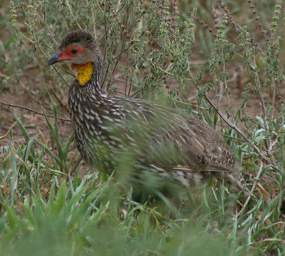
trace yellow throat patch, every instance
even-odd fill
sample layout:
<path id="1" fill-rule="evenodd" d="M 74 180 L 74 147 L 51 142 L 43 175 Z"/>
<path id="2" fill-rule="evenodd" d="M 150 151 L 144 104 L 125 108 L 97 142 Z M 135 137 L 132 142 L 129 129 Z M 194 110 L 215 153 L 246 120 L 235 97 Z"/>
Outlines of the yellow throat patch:
<path id="1" fill-rule="evenodd" d="M 72 68 L 75 72 L 76 78 L 81 86 L 83 86 L 87 84 L 91 79 L 94 71 L 94 68 L 93 63 L 89 62 L 91 63 L 81 64 L 72 64 Z"/>

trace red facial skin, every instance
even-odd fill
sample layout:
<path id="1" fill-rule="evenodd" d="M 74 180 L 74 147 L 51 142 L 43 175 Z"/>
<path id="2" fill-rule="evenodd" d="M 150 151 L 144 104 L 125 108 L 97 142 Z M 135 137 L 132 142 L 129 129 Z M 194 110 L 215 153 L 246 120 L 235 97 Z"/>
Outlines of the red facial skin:
<path id="1" fill-rule="evenodd" d="M 72 45 L 70 46 L 69 46 L 63 51 L 59 53 L 59 58 L 58 56 L 59 61 L 70 60 L 74 57 L 84 52 L 85 50 L 86 49 L 77 45 Z"/>

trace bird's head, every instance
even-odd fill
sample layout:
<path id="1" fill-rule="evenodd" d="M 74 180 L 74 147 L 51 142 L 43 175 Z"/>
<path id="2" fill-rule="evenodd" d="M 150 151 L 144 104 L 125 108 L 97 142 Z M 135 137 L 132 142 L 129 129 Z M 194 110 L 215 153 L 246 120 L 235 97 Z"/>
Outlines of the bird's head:
<path id="1" fill-rule="evenodd" d="M 91 79 L 93 75 L 94 71 L 96 65 L 93 65 L 98 61 L 98 57 L 95 40 L 92 35 L 84 31 L 75 31 L 69 33 L 62 41 L 57 52 L 49 59 L 48 64 L 52 65 L 58 62 L 66 62 L 70 63 L 75 74 L 76 78 L 81 86 L 83 86 L 88 83 Z"/>

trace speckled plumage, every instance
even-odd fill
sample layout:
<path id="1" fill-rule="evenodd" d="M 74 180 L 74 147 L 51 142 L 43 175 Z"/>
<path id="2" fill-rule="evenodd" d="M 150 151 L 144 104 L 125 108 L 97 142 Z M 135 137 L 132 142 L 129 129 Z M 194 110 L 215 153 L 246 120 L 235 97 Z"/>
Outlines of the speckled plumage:
<path id="1" fill-rule="evenodd" d="M 179 114 L 170 109 L 133 98 L 109 96 L 101 89 L 99 76 L 101 71 L 97 58 L 94 62 L 94 73 L 92 79 L 84 86 L 80 86 L 76 79 L 69 89 L 69 107 L 75 134 L 75 139 L 80 153 L 87 162 L 100 166 L 106 171 L 112 171 L 113 163 L 121 150 L 129 150 L 136 159 L 135 167 L 142 166 L 144 167 L 134 169 L 147 170 L 159 176 L 178 181 L 184 185 L 188 185 L 192 182 L 213 174 L 220 174 L 225 177 L 234 177 L 238 176 L 237 164 L 233 155 L 223 141 L 221 137 L 215 130 L 196 118 Z M 86 37 L 90 44 L 90 37 L 83 33 L 80 39 L 81 34 L 69 34 L 63 41 L 61 47 L 69 44 L 69 39 L 73 42 L 84 42 Z"/>

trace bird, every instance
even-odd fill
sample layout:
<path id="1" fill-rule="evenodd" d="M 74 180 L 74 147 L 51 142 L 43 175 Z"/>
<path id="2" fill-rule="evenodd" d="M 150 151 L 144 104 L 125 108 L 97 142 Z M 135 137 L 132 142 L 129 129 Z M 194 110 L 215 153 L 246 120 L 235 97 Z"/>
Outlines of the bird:
<path id="1" fill-rule="evenodd" d="M 96 166 L 102 171 L 112 173 L 119 161 L 125 160 L 123 152 L 134 158 L 134 167 L 131 175 L 143 183 L 145 173 L 150 173 L 156 177 L 176 183 L 186 187 L 205 178 L 214 176 L 228 179 L 242 189 L 239 181 L 240 169 L 240 164 L 236 159 L 229 147 L 224 141 L 220 133 L 203 121 L 196 117 L 157 103 L 133 97 L 110 95 L 106 93 L 102 86 L 102 63 L 98 46 L 94 36 L 89 32 L 82 30 L 70 32 L 64 37 L 58 49 L 48 61 L 48 66 L 60 62 L 70 63 L 75 77 L 69 89 L 68 104 L 76 143 L 79 153 L 86 162 Z"/>

